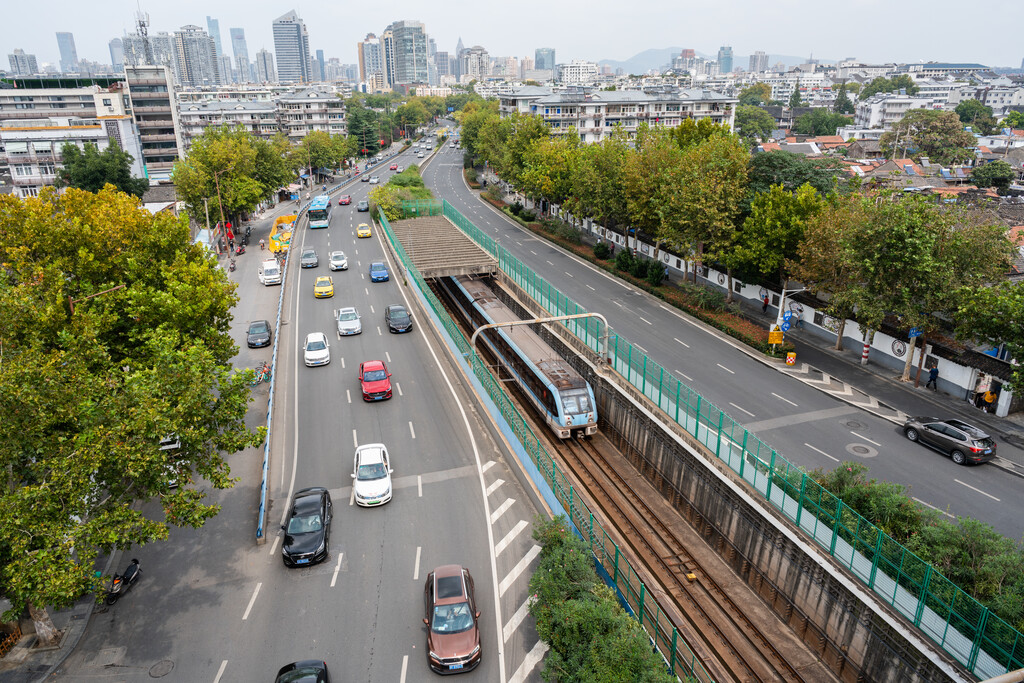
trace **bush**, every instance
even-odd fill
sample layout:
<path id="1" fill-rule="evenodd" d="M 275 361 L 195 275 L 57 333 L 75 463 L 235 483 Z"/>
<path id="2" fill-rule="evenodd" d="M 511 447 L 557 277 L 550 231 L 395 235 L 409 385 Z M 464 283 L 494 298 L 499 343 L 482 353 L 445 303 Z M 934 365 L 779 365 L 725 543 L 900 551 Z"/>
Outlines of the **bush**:
<path id="1" fill-rule="evenodd" d="M 511 212 L 515 216 L 520 217 L 524 210 L 524 206 L 519 202 L 517 201 L 509 207 Z"/>
<path id="2" fill-rule="evenodd" d="M 647 273 L 645 278 L 650 285 L 654 287 L 659 287 L 666 276 L 665 268 L 660 262 L 654 261 L 649 261 L 648 266 Z"/>
<path id="3" fill-rule="evenodd" d="M 490 199 L 494 200 L 498 200 L 502 198 L 502 193 L 499 187 L 495 184 L 491 184 L 486 188 L 485 193 Z"/>
<path id="4" fill-rule="evenodd" d="M 631 252 L 628 248 L 621 248 L 615 257 L 615 268 L 620 271 L 625 272 L 631 272 L 634 260 L 635 260 Z"/>
<path id="5" fill-rule="evenodd" d="M 582 243 L 582 237 L 579 231 L 572 226 L 566 223 L 558 223 L 555 228 L 554 232 L 556 236 L 566 241 L 577 245 Z"/>
<path id="6" fill-rule="evenodd" d="M 467 180 L 471 183 L 475 183 L 479 182 L 478 180 L 478 176 L 477 172 L 475 168 L 467 168 L 465 172 Z"/>
<path id="7" fill-rule="evenodd" d="M 611 252 L 609 246 L 603 242 L 599 242 L 594 246 L 593 253 L 596 258 L 603 260 L 609 259 Z"/>

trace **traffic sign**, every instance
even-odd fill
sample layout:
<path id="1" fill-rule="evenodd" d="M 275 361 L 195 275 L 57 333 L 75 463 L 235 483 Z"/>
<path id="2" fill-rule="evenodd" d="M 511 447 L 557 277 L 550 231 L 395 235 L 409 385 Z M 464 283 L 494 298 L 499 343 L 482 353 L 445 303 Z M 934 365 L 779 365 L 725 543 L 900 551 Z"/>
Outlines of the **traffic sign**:
<path id="1" fill-rule="evenodd" d="M 784 341 L 784 334 L 782 329 L 778 326 L 774 326 L 769 332 L 769 344 L 782 344 Z"/>
<path id="2" fill-rule="evenodd" d="M 923 328 L 919 327 L 914 327 L 909 330 L 908 337 L 913 338 L 923 335 Z"/>
<path id="3" fill-rule="evenodd" d="M 784 320 L 784 321 L 781 325 L 781 329 L 783 332 L 787 332 L 791 329 L 791 324 L 788 320 Z"/>
<path id="4" fill-rule="evenodd" d="M 792 311 L 787 311 L 783 313 L 782 319 L 788 323 L 792 318 L 794 314 L 793 313 Z M 788 330 L 788 327 L 783 329 Z"/>

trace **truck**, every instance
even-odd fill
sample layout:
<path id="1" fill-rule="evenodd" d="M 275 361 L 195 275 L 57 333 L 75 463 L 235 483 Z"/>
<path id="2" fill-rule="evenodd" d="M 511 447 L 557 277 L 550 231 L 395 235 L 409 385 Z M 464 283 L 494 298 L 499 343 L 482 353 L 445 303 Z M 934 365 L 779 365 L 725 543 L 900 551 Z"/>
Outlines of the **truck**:
<path id="1" fill-rule="evenodd" d="M 280 285 L 282 282 L 282 269 L 280 263 L 274 258 L 263 260 L 260 264 L 258 270 L 258 277 L 260 282 L 266 286 L 275 285 Z"/>
<path id="2" fill-rule="evenodd" d="M 288 252 L 294 224 L 298 215 L 291 214 L 281 216 L 275 219 L 269 238 L 269 248 L 272 253 L 276 255 L 282 255 Z"/>

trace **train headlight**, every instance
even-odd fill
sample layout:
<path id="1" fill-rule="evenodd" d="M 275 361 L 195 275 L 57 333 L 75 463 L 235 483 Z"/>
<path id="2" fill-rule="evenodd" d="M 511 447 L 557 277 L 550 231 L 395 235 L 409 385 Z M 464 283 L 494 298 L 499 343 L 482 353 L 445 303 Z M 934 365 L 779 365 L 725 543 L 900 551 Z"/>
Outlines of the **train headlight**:
<path id="1" fill-rule="evenodd" d="M 565 421 L 566 426 L 571 426 L 572 424 L 572 420 L 571 416 L 567 416 L 566 419 L 566 423 Z"/>

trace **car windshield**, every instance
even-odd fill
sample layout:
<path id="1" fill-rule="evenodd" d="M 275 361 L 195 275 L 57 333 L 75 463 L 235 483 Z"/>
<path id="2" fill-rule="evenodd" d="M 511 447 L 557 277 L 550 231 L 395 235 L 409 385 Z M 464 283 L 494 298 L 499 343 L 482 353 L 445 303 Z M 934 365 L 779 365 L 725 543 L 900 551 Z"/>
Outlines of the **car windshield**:
<path id="1" fill-rule="evenodd" d="M 362 480 L 375 480 L 384 478 L 386 475 L 386 469 L 382 463 L 376 463 L 372 464 L 360 465 L 358 468 L 357 479 Z"/>
<path id="2" fill-rule="evenodd" d="M 473 619 L 468 602 L 446 605 L 435 605 L 433 613 L 431 628 L 435 633 L 460 633 L 473 627 Z"/>
<path id="3" fill-rule="evenodd" d="M 345 259 L 345 254 L 341 252 L 335 252 L 336 253 L 332 254 L 332 260 L 340 261 Z"/>
<path id="4" fill-rule="evenodd" d="M 575 414 L 589 412 L 591 411 L 589 396 L 585 390 L 576 390 L 574 391 L 562 392 L 562 397 L 563 407 L 566 414 Z"/>
<path id="5" fill-rule="evenodd" d="M 252 323 L 249 332 L 255 334 L 259 334 L 268 332 L 268 328 L 266 322 L 259 322 L 255 323 Z"/>
<path id="6" fill-rule="evenodd" d="M 316 286 L 328 286 L 332 283 L 329 279 L 325 278 L 321 278 L 316 281 Z"/>
<path id="7" fill-rule="evenodd" d="M 364 372 L 364 381 L 370 382 L 377 381 L 385 380 L 387 377 L 385 370 L 379 369 L 377 370 L 371 370 Z"/>
<path id="8" fill-rule="evenodd" d="M 313 514 L 302 516 L 293 516 L 288 524 L 287 533 L 292 535 L 308 533 L 320 531 L 323 525 L 319 512 Z"/>
<path id="9" fill-rule="evenodd" d="M 408 321 L 409 317 L 408 313 L 403 309 L 392 309 L 390 315 L 391 319 L 396 322 L 404 322 Z"/>
<path id="10" fill-rule="evenodd" d="M 358 319 L 358 314 L 354 311 L 341 311 L 339 314 L 339 321 L 353 321 Z"/>
<path id="11" fill-rule="evenodd" d="M 316 351 L 325 349 L 326 345 L 324 341 L 320 340 L 314 340 L 307 343 L 306 351 Z"/>
<path id="12" fill-rule="evenodd" d="M 302 258 L 314 258 L 317 256 L 316 255 L 315 251 L 311 250 L 307 250 L 302 253 Z"/>
<path id="13" fill-rule="evenodd" d="M 371 265 L 371 269 L 375 271 L 381 271 L 385 270 L 385 267 L 383 263 L 374 263 Z"/>
<path id="14" fill-rule="evenodd" d="M 309 220 L 326 220 L 328 217 L 326 209 L 310 209 L 308 214 Z"/>

